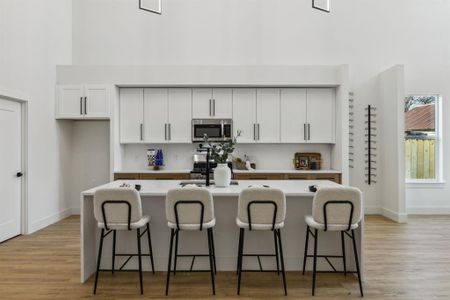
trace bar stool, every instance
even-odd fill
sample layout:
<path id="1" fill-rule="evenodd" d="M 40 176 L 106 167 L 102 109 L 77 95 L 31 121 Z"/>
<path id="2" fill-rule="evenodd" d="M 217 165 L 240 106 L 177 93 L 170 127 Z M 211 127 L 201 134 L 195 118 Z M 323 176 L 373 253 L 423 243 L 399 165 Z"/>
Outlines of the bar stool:
<path id="1" fill-rule="evenodd" d="M 286 200 L 283 191 L 274 188 L 258 187 L 251 187 L 241 191 L 238 202 L 238 209 L 236 223 L 240 229 L 238 253 L 237 265 L 238 279 L 238 283 L 237 294 L 240 295 L 241 276 L 243 272 L 251 272 L 256 270 L 243 270 L 242 267 L 244 257 L 250 256 L 257 257 L 261 272 L 264 272 L 260 259 L 261 256 L 266 257 L 276 257 L 277 271 L 278 275 L 280 272 L 279 268 L 281 262 L 281 269 L 285 296 L 287 294 L 287 290 L 285 274 L 283 250 L 281 236 L 281 230 L 284 226 L 286 211 Z M 255 230 L 268 231 L 272 231 L 274 236 L 275 254 L 244 254 L 244 235 L 246 229 L 250 231 Z"/>
<path id="2" fill-rule="evenodd" d="M 335 272 L 339 273 L 328 258 L 343 258 L 344 275 L 356 272 L 348 272 L 346 268 L 345 245 L 345 241 L 344 237 L 348 236 L 352 241 L 357 274 L 358 278 L 361 297 L 363 297 L 363 291 L 354 229 L 358 229 L 358 224 L 361 220 L 362 216 L 362 194 L 359 189 L 350 187 L 324 187 L 318 189 L 313 199 L 312 212 L 312 216 L 305 216 L 305 220 L 307 224 L 305 247 L 303 265 L 303 274 L 305 273 L 305 269 L 307 258 L 313 257 L 313 276 L 312 295 L 314 296 L 315 292 L 317 257 L 325 258 Z M 321 255 L 317 255 L 318 245 L 318 230 L 323 231 L 339 231 L 341 236 L 342 252 L 342 256 Z M 314 255 L 308 255 L 308 250 L 309 234 L 314 238 Z M 314 233 L 310 230 L 314 228 Z"/>
<path id="3" fill-rule="evenodd" d="M 154 274 L 154 266 L 153 255 L 149 223 L 151 217 L 143 215 L 141 199 L 139 194 L 135 189 L 125 188 L 110 188 L 106 189 L 100 189 L 95 192 L 94 197 L 94 216 L 98 223 L 98 227 L 101 228 L 101 232 L 94 288 L 94 294 L 96 294 L 99 272 L 104 271 L 111 271 L 114 275 L 115 269 L 115 256 L 124 256 L 128 258 L 117 271 L 122 271 L 131 258 L 137 256 L 139 265 L 140 293 L 143 294 L 142 257 L 149 255 L 153 274 Z M 116 254 L 116 241 L 117 231 L 130 231 L 135 229 L 137 232 L 137 254 Z M 103 239 L 111 233 L 113 233 L 112 262 L 112 270 L 100 270 L 103 244 Z M 141 254 L 141 239 L 147 232 L 149 250 L 149 254 Z M 143 226 L 146 229 L 141 233 Z"/>
<path id="4" fill-rule="evenodd" d="M 175 238 L 174 268 L 173 269 L 174 275 L 176 274 L 177 262 L 177 257 L 192 257 L 192 261 L 190 269 L 181 272 L 192 272 L 194 262 L 196 257 L 209 257 L 210 267 L 206 272 L 210 271 L 213 295 L 215 295 L 215 283 L 214 274 L 216 273 L 215 252 L 213 233 L 213 228 L 216 222 L 214 212 L 213 198 L 210 192 L 206 189 L 193 186 L 186 186 L 186 187 L 169 190 L 166 199 L 166 216 L 168 223 L 168 227 L 171 229 L 169 254 L 166 287 L 166 295 L 168 295 L 169 288 L 170 274 L 172 270 L 172 261 L 173 243 Z M 178 249 L 179 231 L 202 231 L 207 228 L 208 250 L 208 254 L 179 254 Z"/>

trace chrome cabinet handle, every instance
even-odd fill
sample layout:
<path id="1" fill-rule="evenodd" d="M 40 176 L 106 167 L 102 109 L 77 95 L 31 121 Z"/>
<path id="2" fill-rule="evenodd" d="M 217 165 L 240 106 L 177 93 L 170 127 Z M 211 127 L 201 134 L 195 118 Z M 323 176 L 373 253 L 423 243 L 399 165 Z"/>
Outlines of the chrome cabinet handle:
<path id="1" fill-rule="evenodd" d="M 253 124 L 254 134 L 254 139 L 256 142 L 256 123 Z"/>
<path id="2" fill-rule="evenodd" d="M 311 134 L 310 133 L 310 123 L 308 123 L 308 140 L 312 139 L 310 138 Z"/>
<path id="3" fill-rule="evenodd" d="M 217 100 L 213 99 L 213 116 L 217 115 L 216 114 L 216 101 Z"/>
<path id="4" fill-rule="evenodd" d="M 304 123 L 304 139 L 306 142 L 307 138 L 307 128 L 306 130 L 307 125 L 308 124 Z"/>
<path id="5" fill-rule="evenodd" d="M 258 140 L 260 140 L 260 125 L 258 122 L 257 126 L 257 130 Z"/>
<path id="6" fill-rule="evenodd" d="M 143 138 L 143 125 L 141 122 L 140 127 L 140 139 L 142 142 Z"/>
<path id="7" fill-rule="evenodd" d="M 80 97 L 80 115 L 83 115 L 83 97 Z"/>
<path id="8" fill-rule="evenodd" d="M 167 124 L 164 124 L 165 129 L 164 127 L 165 135 L 165 139 L 167 142 Z"/>
<path id="9" fill-rule="evenodd" d="M 170 141 L 171 139 L 171 123 L 169 123 L 168 126 L 168 137 Z"/>
<path id="10" fill-rule="evenodd" d="M 85 104 L 83 105 L 85 105 L 84 110 L 84 114 L 87 115 L 87 97 L 85 97 L 85 102 L 84 100 Z"/>
<path id="11" fill-rule="evenodd" d="M 212 116 L 212 99 L 209 99 L 209 115 Z"/>

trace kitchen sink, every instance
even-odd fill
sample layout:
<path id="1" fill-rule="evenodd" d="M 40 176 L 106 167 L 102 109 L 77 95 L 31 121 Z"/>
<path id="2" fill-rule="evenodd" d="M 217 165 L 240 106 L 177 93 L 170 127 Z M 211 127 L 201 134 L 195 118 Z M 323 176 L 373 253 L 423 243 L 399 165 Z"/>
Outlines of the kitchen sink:
<path id="1" fill-rule="evenodd" d="M 183 181 L 179 184 L 183 187 L 189 185 L 195 185 L 200 187 L 204 187 L 206 185 L 206 181 L 202 180 L 189 180 L 187 181 Z M 230 183 L 230 185 L 235 185 L 233 186 L 239 185 L 238 181 L 234 180 L 233 179 Z M 214 186 L 214 180 L 211 180 L 210 182 L 210 186 Z"/>

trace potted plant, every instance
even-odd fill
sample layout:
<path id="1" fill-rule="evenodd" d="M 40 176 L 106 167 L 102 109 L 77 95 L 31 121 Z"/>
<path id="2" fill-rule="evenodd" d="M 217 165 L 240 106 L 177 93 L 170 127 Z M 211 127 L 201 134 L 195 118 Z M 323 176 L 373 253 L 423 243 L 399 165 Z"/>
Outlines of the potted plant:
<path id="1" fill-rule="evenodd" d="M 228 160 L 235 148 L 236 140 L 237 139 L 233 138 L 228 141 L 214 144 L 211 145 L 211 153 L 212 157 L 217 164 L 217 166 L 214 171 L 214 181 L 216 186 L 221 187 L 228 187 L 231 182 L 231 171 L 227 163 Z"/>

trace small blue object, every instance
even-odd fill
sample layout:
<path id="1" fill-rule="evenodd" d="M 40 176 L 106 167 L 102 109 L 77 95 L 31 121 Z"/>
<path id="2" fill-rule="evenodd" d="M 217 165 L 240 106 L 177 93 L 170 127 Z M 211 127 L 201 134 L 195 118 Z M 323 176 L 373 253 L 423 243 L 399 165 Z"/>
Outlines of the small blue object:
<path id="1" fill-rule="evenodd" d="M 164 160 L 163 153 L 161 149 L 158 149 L 156 153 L 155 160 L 155 165 L 158 166 L 163 166 L 164 164 Z"/>

